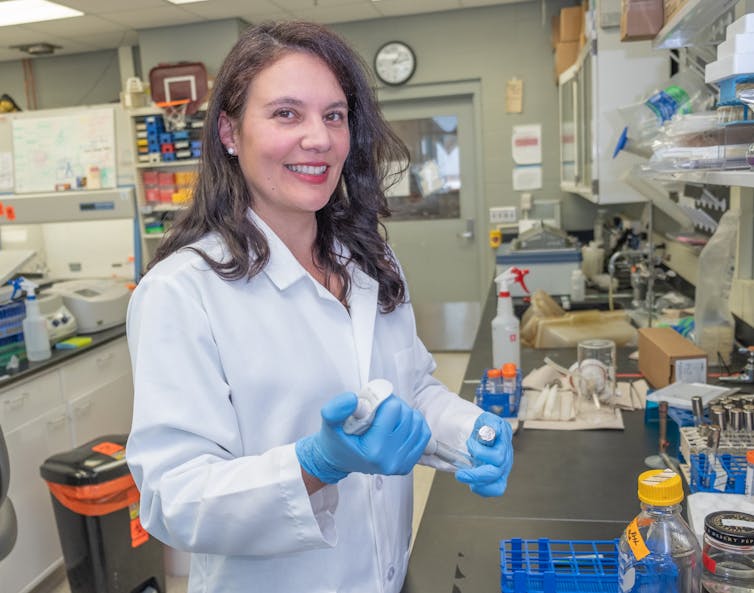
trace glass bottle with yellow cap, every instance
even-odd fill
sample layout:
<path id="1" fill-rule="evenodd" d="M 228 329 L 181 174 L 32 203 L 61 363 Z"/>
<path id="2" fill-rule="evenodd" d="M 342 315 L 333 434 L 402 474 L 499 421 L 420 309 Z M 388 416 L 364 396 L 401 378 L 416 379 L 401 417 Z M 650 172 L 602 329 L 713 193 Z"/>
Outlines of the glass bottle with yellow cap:
<path id="1" fill-rule="evenodd" d="M 671 470 L 648 470 L 638 477 L 638 497 L 641 503 L 641 511 L 627 527 L 621 537 L 619 545 L 619 564 L 620 590 L 624 593 L 699 593 L 701 589 L 701 549 L 697 538 L 681 515 L 681 503 L 684 497 L 681 477 Z"/>

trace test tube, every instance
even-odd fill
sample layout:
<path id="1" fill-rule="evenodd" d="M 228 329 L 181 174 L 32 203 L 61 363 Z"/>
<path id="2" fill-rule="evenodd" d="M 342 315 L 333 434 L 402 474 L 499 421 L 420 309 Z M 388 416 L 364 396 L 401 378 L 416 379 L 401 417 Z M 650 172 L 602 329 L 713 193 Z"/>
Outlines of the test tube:
<path id="1" fill-rule="evenodd" d="M 712 424 L 717 426 L 719 430 L 725 430 L 727 426 L 727 416 L 726 411 L 723 407 L 719 406 L 714 406 L 710 408 L 711 420 Z"/>
<path id="2" fill-rule="evenodd" d="M 467 451 L 462 451 L 432 437 L 425 450 L 425 454 L 429 455 L 433 455 L 459 469 L 470 468 L 474 466 L 473 460 Z M 488 425 L 484 425 L 476 431 L 475 437 L 477 441 L 487 446 L 493 446 L 497 435 L 495 429 Z"/>
<path id="3" fill-rule="evenodd" d="M 717 463 L 717 456 L 721 430 L 719 426 L 712 424 L 710 427 L 707 439 L 707 443 L 708 451 L 707 455 L 708 459 L 708 469 L 713 469 Z"/>
<path id="4" fill-rule="evenodd" d="M 693 396 L 691 399 L 692 409 L 694 420 L 694 424 L 697 429 L 700 436 L 706 436 L 706 425 L 704 421 L 704 405 L 701 396 Z"/>
<path id="5" fill-rule="evenodd" d="M 747 467 L 746 471 L 745 486 L 745 494 L 750 497 L 754 497 L 754 450 L 749 450 L 746 454 Z"/>
<path id="6" fill-rule="evenodd" d="M 729 410 L 730 419 L 730 423 L 731 429 L 735 432 L 740 432 L 743 428 L 743 419 L 744 421 L 743 413 L 743 409 L 736 407 Z"/>
<path id="7" fill-rule="evenodd" d="M 747 432 L 751 432 L 754 431 L 754 405 L 750 404 L 745 404 L 743 408 L 744 414 L 744 425 Z"/>

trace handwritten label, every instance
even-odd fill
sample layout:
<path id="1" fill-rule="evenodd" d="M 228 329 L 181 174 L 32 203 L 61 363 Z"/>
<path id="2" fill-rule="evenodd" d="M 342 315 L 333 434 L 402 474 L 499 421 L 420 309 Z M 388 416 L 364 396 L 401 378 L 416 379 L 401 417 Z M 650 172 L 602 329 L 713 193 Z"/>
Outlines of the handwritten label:
<path id="1" fill-rule="evenodd" d="M 650 552 L 646 545 L 640 532 L 637 519 L 635 518 L 627 527 L 625 532 L 626 538 L 635 558 L 639 561 L 651 553 Z"/>

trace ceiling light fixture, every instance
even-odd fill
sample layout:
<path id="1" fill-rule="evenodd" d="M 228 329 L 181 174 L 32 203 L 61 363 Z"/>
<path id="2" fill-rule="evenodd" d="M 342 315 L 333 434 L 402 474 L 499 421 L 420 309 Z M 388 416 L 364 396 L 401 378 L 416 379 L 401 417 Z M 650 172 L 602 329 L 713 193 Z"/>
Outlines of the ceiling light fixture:
<path id="1" fill-rule="evenodd" d="M 55 45 L 45 42 L 40 42 L 36 43 L 24 44 L 10 46 L 10 49 L 17 49 L 33 56 L 46 55 L 50 55 L 54 53 L 56 49 L 62 49 L 62 46 Z"/>
<path id="2" fill-rule="evenodd" d="M 0 3 L 0 27 L 14 25 L 82 16 L 83 12 L 58 4 L 44 0 L 6 0 Z"/>
<path id="3" fill-rule="evenodd" d="M 174 4 L 186 4 L 190 3 L 203 2 L 208 0 L 168 0 L 168 2 L 170 2 Z"/>

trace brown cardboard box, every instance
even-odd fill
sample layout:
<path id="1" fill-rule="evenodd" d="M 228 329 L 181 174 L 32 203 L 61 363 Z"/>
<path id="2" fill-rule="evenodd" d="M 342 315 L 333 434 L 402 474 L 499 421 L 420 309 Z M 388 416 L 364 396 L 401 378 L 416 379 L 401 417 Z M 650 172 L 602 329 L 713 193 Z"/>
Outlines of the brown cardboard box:
<path id="1" fill-rule="evenodd" d="M 557 44 L 555 50 L 555 66 L 556 80 L 569 67 L 575 63 L 578 57 L 580 48 L 579 42 L 577 40 L 573 41 L 563 42 L 562 41 Z"/>
<path id="2" fill-rule="evenodd" d="M 664 10 L 664 23 L 667 24 L 680 9 L 686 4 L 687 0 L 663 0 Z"/>
<path id="3" fill-rule="evenodd" d="M 582 5 L 577 6 L 565 7 L 560 10 L 560 33 L 559 38 L 560 42 L 578 41 L 584 26 L 584 15 Z"/>
<path id="4" fill-rule="evenodd" d="M 664 11 L 663 0 L 622 0 L 621 7 L 620 37 L 621 41 L 632 41 L 654 39 L 661 29 L 664 23 L 663 17 Z"/>
<path id="5" fill-rule="evenodd" d="M 647 380 L 653 387 L 658 389 L 680 380 L 687 382 L 706 382 L 707 376 L 707 355 L 703 350 L 671 328 L 645 328 L 639 329 L 638 334 L 639 369 Z"/>

